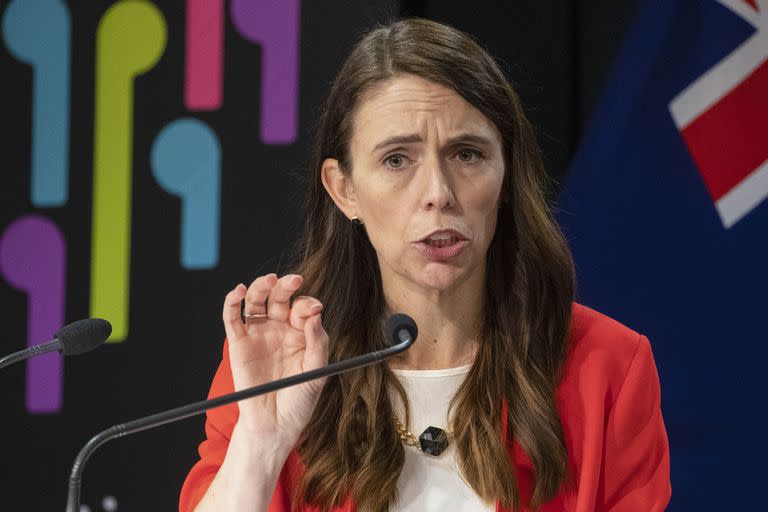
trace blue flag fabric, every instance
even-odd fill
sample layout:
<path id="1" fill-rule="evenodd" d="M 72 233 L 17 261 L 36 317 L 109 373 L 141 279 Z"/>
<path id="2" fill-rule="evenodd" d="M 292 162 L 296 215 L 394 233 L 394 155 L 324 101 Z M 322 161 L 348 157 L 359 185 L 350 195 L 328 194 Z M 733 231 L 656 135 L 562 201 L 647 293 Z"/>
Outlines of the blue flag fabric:
<path id="1" fill-rule="evenodd" d="M 670 442 L 672 482 L 671 511 L 737 510 L 763 509 L 768 441 L 765 433 L 768 386 L 768 252 L 768 190 L 768 0 L 649 0 L 641 1 L 632 26 L 562 190 L 557 217 L 573 248 L 578 278 L 578 300 L 649 336 L 660 374 L 663 412 Z"/>

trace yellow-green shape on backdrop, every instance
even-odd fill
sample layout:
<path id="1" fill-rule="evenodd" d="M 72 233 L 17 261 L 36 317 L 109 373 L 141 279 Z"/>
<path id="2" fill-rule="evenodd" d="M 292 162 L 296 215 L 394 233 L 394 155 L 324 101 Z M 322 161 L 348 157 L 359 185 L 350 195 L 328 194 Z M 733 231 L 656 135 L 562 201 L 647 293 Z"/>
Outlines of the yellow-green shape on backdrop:
<path id="1" fill-rule="evenodd" d="M 92 245 L 90 315 L 107 319 L 112 323 L 113 329 L 109 342 L 121 342 L 127 337 L 129 320 L 133 145 L 134 78 L 152 68 L 163 54 L 166 44 L 166 25 L 163 15 L 152 3 L 141 0 L 121 0 L 108 9 L 99 22 L 96 39 L 96 62 L 92 231 Z"/>

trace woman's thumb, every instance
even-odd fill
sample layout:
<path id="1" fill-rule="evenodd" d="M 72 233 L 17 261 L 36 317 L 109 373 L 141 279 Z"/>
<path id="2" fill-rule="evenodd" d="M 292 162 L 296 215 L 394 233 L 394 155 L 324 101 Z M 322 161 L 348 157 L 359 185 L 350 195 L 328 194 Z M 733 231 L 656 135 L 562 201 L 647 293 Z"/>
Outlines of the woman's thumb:
<path id="1" fill-rule="evenodd" d="M 304 360 L 304 370 L 306 371 L 318 368 L 327 365 L 328 361 L 329 347 L 329 340 L 328 335 L 322 326 L 321 314 L 311 316 L 305 323 L 304 328 L 306 346 Z"/>

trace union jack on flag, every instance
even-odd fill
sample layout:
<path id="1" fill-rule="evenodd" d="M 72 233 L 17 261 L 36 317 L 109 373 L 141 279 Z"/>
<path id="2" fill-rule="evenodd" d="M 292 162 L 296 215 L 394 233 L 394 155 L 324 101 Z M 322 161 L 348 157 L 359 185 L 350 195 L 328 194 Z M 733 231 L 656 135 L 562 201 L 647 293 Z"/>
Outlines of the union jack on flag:
<path id="1" fill-rule="evenodd" d="M 724 226 L 729 228 L 763 201 L 768 194 L 768 0 L 718 0 L 757 29 L 754 34 L 680 93 L 670 104 L 670 111 L 700 171 Z"/>
<path id="2" fill-rule="evenodd" d="M 659 372 L 662 394 L 662 409 L 670 443 L 672 482 L 670 511 L 711 510 L 752 510 L 764 506 L 764 462 L 768 457 L 766 392 L 768 385 L 768 243 L 768 0 L 640 0 L 637 12 L 561 191 L 558 218 L 574 251 L 578 280 L 578 300 L 649 336 Z"/>

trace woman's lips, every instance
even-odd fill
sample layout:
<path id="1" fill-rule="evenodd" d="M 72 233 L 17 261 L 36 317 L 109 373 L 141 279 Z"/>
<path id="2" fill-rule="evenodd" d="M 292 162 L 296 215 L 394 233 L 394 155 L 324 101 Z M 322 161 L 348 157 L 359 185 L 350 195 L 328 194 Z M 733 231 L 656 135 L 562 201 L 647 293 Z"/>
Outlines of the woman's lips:
<path id="1" fill-rule="evenodd" d="M 421 251 L 423 255 L 429 259 L 442 260 L 452 258 L 458 255 L 469 242 L 455 237 L 447 240 L 440 240 L 436 241 L 427 239 L 415 243 L 415 246 Z"/>

